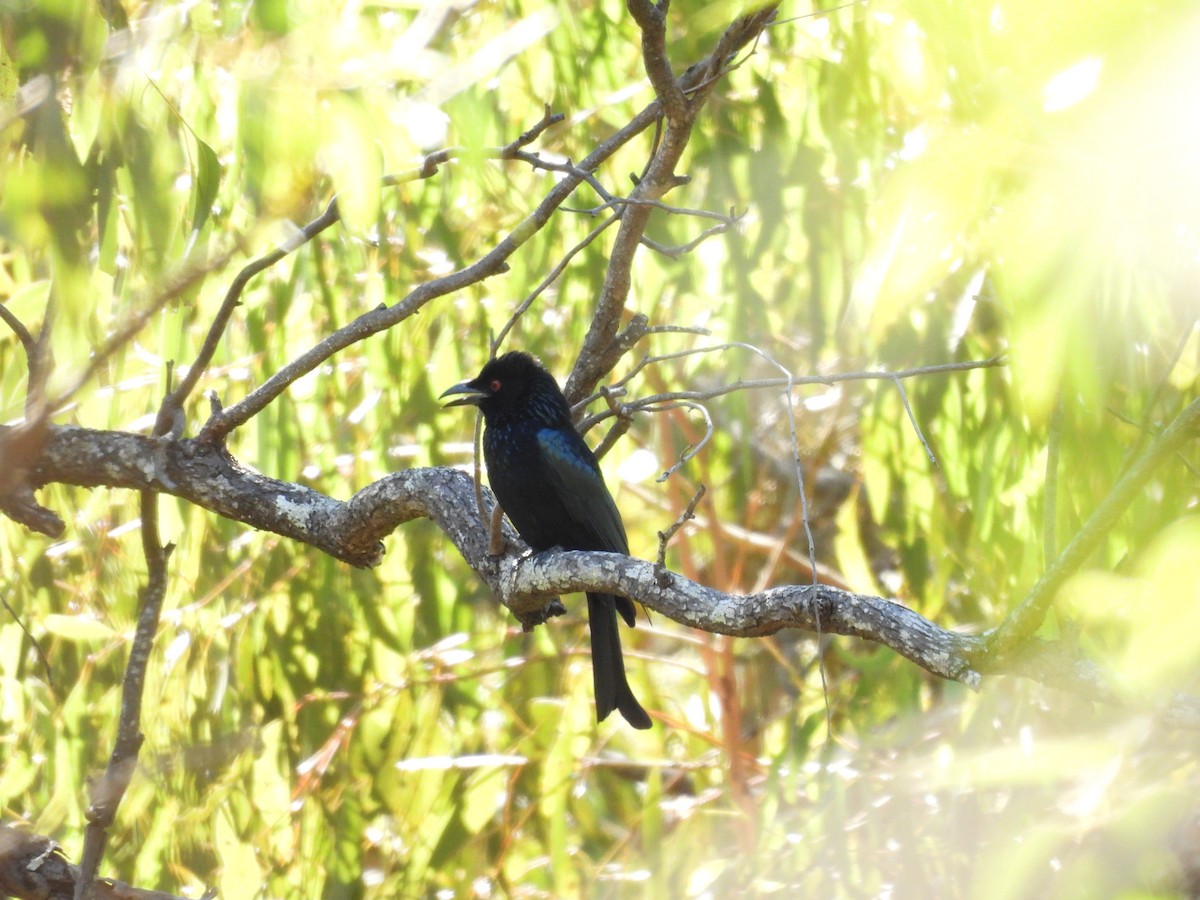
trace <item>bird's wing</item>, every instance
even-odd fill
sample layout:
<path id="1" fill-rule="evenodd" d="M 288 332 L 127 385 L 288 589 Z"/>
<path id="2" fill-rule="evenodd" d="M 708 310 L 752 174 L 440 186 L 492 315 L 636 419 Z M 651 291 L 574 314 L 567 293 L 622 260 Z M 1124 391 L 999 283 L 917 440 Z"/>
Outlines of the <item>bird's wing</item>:
<path id="1" fill-rule="evenodd" d="M 577 433 L 547 428 L 539 431 L 537 438 L 551 484 L 571 519 L 587 532 L 596 545 L 590 548 L 628 554 L 628 543 L 619 512 L 606 486 L 594 456 Z"/>
<path id="2" fill-rule="evenodd" d="M 628 543 L 620 514 L 604 482 L 602 474 L 594 455 L 574 430 L 545 428 L 538 432 L 537 440 L 550 486 L 567 515 L 578 531 L 564 537 L 563 545 L 578 549 L 594 549 L 628 554 Z M 648 725 L 649 721 L 625 684 L 623 694 L 614 700 L 628 719 L 640 728 Z M 630 628 L 635 624 L 636 608 L 628 598 L 612 595 L 610 600 Z M 624 677 L 620 656 L 619 641 L 614 632 L 600 641 L 610 654 L 614 645 L 621 684 L 614 683 L 613 689 L 620 695 Z M 594 637 L 598 627 L 604 635 L 607 621 L 590 615 Z M 589 611 L 604 598 L 610 596 L 588 593 Z M 598 697 L 601 682 L 597 682 Z"/>

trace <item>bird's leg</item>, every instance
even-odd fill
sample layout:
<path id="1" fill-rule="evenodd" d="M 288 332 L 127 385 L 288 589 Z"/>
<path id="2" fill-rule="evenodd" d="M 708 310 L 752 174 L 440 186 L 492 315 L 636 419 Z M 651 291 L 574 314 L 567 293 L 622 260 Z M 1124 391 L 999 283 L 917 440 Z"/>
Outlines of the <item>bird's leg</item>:
<path id="1" fill-rule="evenodd" d="M 489 529 L 489 542 L 488 553 L 492 556 L 500 556 L 505 554 L 507 543 L 502 530 L 503 509 L 498 504 L 494 507 L 491 517 Z"/>

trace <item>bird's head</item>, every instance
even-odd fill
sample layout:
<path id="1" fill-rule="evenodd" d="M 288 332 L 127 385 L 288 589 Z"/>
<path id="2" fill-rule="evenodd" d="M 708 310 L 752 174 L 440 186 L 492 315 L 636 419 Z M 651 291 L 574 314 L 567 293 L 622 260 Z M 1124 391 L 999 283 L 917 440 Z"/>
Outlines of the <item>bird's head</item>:
<path id="1" fill-rule="evenodd" d="M 550 421 L 565 415 L 569 419 L 569 407 L 553 376 L 532 356 L 524 352 L 512 351 L 489 361 L 475 378 L 453 386 L 442 394 L 440 398 L 453 397 L 444 407 L 472 405 L 480 409 L 486 420 L 504 416 L 509 413 L 528 412 Z"/>

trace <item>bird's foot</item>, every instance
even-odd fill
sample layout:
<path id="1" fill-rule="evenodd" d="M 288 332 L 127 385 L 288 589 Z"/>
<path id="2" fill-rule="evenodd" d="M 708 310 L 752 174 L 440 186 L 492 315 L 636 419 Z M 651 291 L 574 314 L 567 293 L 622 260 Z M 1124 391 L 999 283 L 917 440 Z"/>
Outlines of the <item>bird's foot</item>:
<path id="1" fill-rule="evenodd" d="M 524 632 L 528 633 L 535 627 L 544 623 L 552 618 L 564 615 L 567 611 L 564 605 L 558 597 L 552 599 L 540 609 L 516 615 Z"/>

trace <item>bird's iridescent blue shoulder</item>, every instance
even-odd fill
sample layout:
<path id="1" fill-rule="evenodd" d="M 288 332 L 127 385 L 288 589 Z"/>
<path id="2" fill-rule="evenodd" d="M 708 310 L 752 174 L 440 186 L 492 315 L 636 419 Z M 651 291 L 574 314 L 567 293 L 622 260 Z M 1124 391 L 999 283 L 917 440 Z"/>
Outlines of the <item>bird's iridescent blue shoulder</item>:
<path id="1" fill-rule="evenodd" d="M 571 524 L 571 546 L 582 549 L 604 549 L 616 552 L 627 552 L 628 544 L 619 512 L 607 488 L 599 465 L 593 453 L 574 429 L 569 424 L 565 427 L 539 429 L 537 440 L 547 484 L 551 487 L 556 502 L 560 504 Z"/>
<path id="2" fill-rule="evenodd" d="M 547 427 L 537 430 L 537 442 L 545 458 L 554 465 L 578 470 L 580 474 L 598 474 L 600 470 L 597 460 L 592 452 L 572 426 L 564 427 Z"/>

